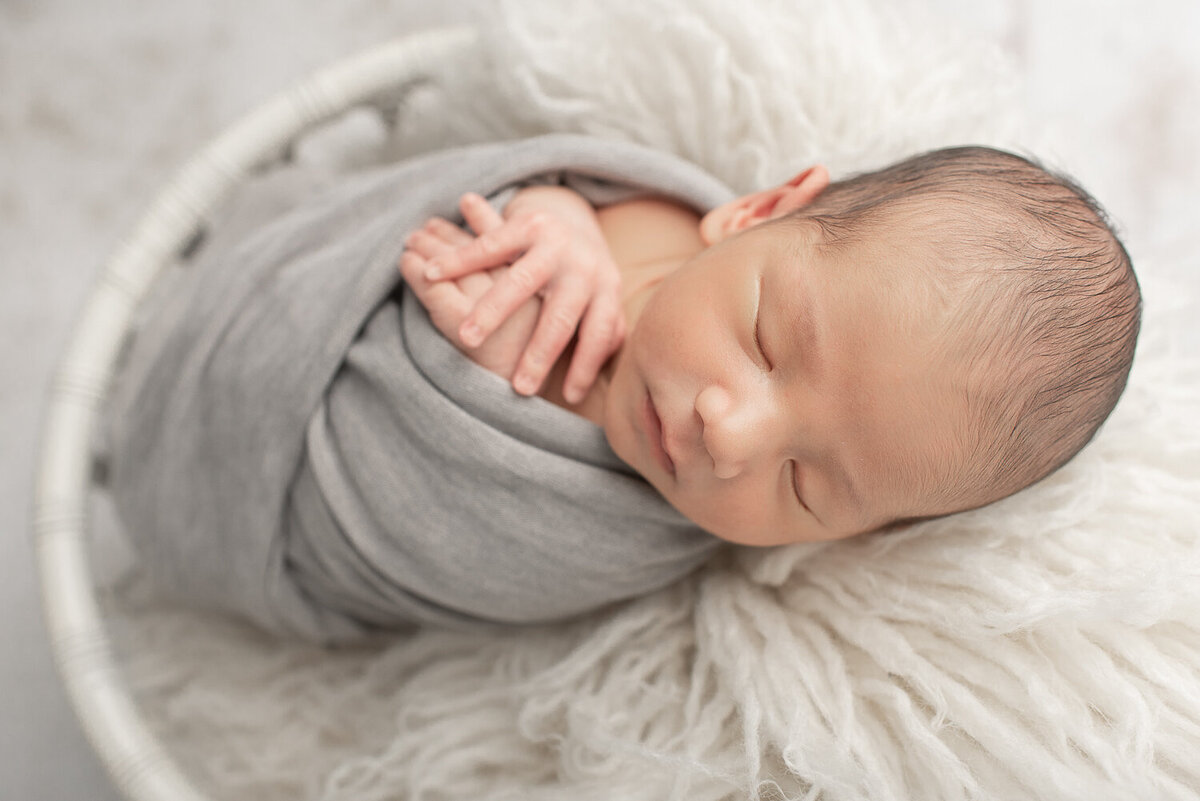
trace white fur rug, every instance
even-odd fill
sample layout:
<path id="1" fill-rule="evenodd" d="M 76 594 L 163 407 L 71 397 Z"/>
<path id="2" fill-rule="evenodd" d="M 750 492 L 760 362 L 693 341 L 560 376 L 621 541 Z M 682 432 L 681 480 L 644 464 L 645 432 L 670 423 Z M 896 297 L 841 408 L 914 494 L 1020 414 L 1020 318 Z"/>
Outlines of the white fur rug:
<path id="1" fill-rule="evenodd" d="M 1050 480 L 992 507 L 919 526 L 903 534 L 819 546 L 731 552 L 676 587 L 571 624 L 479 638 L 434 631 L 341 653 L 273 641 L 240 624 L 146 603 L 133 578 L 112 597 L 113 623 L 126 673 L 155 729 L 205 791 L 226 799 L 778 799 L 903 801 L 945 799 L 1194 799 L 1200 796 L 1200 423 L 1200 364 L 1174 352 L 1161 332 L 1176 296 L 1143 267 L 1147 323 L 1128 393 L 1094 444 Z M 450 97 L 431 90 L 413 98 L 397 138 L 385 144 L 391 157 L 439 145 L 565 129 L 636 140 L 677 151 L 746 191 L 776 181 L 817 160 L 839 173 L 873 167 L 920 149 L 951 143 L 1038 144 L 1022 136 L 1008 76 L 998 57 L 923 20 L 893 18 L 865 0 L 732 3 L 644 1 L 584 9 L 554 2 L 514 2 L 492 21 L 480 59 L 449 69 Z M 382 154 L 369 125 L 350 121 L 301 149 L 306 158 L 361 160 Z"/>

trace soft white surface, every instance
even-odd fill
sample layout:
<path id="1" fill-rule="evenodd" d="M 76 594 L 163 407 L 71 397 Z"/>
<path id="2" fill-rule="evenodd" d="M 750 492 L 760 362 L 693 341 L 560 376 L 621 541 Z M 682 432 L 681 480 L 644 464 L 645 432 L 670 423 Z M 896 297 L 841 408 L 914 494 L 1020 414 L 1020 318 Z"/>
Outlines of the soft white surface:
<path id="1" fill-rule="evenodd" d="M 243 637 L 186 643 L 207 661 L 239 648 L 220 678 L 234 686 L 273 687 L 302 725 L 286 730 L 323 737 L 323 754 L 294 779 L 362 798 L 381 779 L 433 782 L 440 772 L 492 788 L 543 780 L 557 769 L 587 797 L 664 797 L 669 776 L 692 773 L 691 795 L 706 797 L 744 782 L 755 766 L 739 749 L 744 737 L 787 793 L 798 791 L 784 764 L 831 783 L 859 781 L 871 759 L 885 777 L 897 732 L 927 733 L 903 743 L 927 765 L 971 764 L 984 788 L 1011 787 L 1012 777 L 963 735 L 970 733 L 1036 785 L 1022 797 L 1114 797 L 1118 781 L 1142 791 L 1151 746 L 1169 759 L 1198 744 L 1196 675 L 1196 396 L 1172 397 L 1197 379 L 1177 376 L 1162 339 L 1113 426 L 1072 471 L 997 511 L 961 518 L 934 536 L 842 546 L 797 564 L 787 584 L 788 558 L 746 559 L 604 621 L 481 644 L 433 635 L 374 659 L 269 651 Z M 6 797 L 96 797 L 96 782 L 49 674 L 22 532 L 39 392 L 93 268 L 170 169 L 233 115 L 327 58 L 428 20 L 409 17 L 419 4 L 346 3 L 322 11 L 269 2 L 231 4 L 12 4 L 0 7 L 0 198 L 5 416 L 5 600 L 0 786 Z M 1196 140 L 1197 76 L 1190 5 L 1142 4 L 1142 26 L 1121 25 L 1115 8 L 1068 2 L 1049 9 L 1013 2 L 973 13 L 945 4 L 1009 48 L 1032 73 L 1023 96 L 1060 130 L 1043 151 L 1078 175 L 1124 223 L 1144 276 L 1195 277 L 1196 164 L 1185 147 Z M 147 661 L 149 691 L 168 697 L 181 741 L 213 745 L 204 714 L 222 722 L 221 737 L 253 744 L 260 721 L 163 666 Z M 759 178 L 777 162 L 718 142 L 734 133 L 732 118 L 706 140 L 695 126 L 665 139 L 719 169 Z M 789 157 L 823 156 L 843 169 L 929 135 L 929 128 L 896 145 L 862 136 L 819 140 Z M 845 68 L 860 76 L 880 55 L 860 29 Z M 937 777 L 917 770 L 906 780 L 936 791 L 964 779 L 952 766 Z M 691 37 L 695 67 L 709 63 L 703 29 L 676 24 L 671 35 Z M 969 702 L 988 697 L 1021 700 L 1021 713 L 1002 718 Z M 969 103 L 953 124 L 984 130 L 987 95 Z M 620 108 L 619 81 L 594 80 L 587 87 Z M 153 641 L 179 622 L 152 617 L 137 636 Z M 758 631 L 770 631 L 781 655 L 759 660 Z M 739 64 L 769 69 L 769 53 L 742 49 Z M 1148 314 L 1158 321 L 1174 297 L 1150 292 Z M 728 19 L 732 35 L 748 39 L 732 12 L 714 7 L 707 18 Z M 362 757 L 329 776 L 323 769 L 343 751 Z M 1193 322 L 1184 321 L 1175 340 L 1200 344 Z M 254 773 L 233 759 L 217 765 L 220 773 Z M 747 731 L 731 715 L 735 704 L 753 724 Z M 492 781 L 465 770 L 491 764 Z M 343 707 L 344 717 L 320 714 L 327 703 Z M 687 768 L 702 759 L 718 778 Z M 604 26 L 591 26 L 578 35 L 603 38 Z M 935 60 L 941 44 L 911 55 Z M 1166 46 L 1133 33 L 1160 32 Z M 467 793 L 443 783 L 445 798 Z M 558 103 L 558 120 L 575 107 Z M 553 665 L 549 681 L 532 679 Z"/>

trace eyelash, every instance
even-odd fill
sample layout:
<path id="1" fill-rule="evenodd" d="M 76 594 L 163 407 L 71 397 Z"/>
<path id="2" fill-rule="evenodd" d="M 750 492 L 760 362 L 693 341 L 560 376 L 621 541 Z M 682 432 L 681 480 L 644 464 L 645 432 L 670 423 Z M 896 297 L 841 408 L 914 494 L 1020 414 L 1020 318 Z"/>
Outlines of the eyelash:
<path id="1" fill-rule="evenodd" d="M 767 366 L 768 371 L 774 368 L 762 345 L 760 335 L 760 320 L 762 289 L 762 283 L 760 277 L 759 285 L 758 298 L 756 302 L 756 306 L 753 330 L 753 336 L 754 344 L 758 352 Z"/>
<path id="2" fill-rule="evenodd" d="M 801 507 L 811 515 L 811 511 L 801 496 L 797 480 L 797 467 L 795 462 L 792 462 L 792 485 L 794 494 Z"/>

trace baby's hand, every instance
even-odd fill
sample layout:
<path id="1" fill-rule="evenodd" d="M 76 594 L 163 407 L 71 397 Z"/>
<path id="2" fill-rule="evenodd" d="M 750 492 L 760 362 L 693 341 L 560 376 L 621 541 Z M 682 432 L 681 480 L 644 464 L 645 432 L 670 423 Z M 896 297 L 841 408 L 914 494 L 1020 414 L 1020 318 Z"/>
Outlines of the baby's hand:
<path id="1" fill-rule="evenodd" d="M 510 381 L 536 325 L 541 305 L 540 299 L 534 298 L 523 303 L 486 342 L 477 347 L 468 346 L 460 338 L 458 333 L 467 314 L 508 268 L 501 267 L 469 274 L 455 280 L 431 282 L 424 278 L 431 258 L 452 252 L 470 243 L 475 237 L 442 218 L 430 218 L 425 225 L 408 236 L 400 264 L 401 275 L 429 313 L 435 327 L 466 355 L 482 367 Z"/>
<path id="2" fill-rule="evenodd" d="M 491 288 L 479 298 L 463 321 L 458 336 L 469 346 L 478 346 L 537 294 L 543 298 L 539 321 L 513 377 L 513 387 L 522 394 L 535 394 L 578 328 L 578 339 L 564 383 L 563 396 L 570 402 L 580 402 L 591 387 L 605 361 L 621 346 L 625 335 L 625 322 L 620 296 L 621 276 L 589 207 L 592 222 L 580 224 L 580 216 L 539 210 L 517 212 L 505 221 L 480 195 L 466 194 L 459 203 L 465 218 L 478 235 L 470 244 L 436 257 L 424 277 L 435 282 L 458 278 L 511 263 L 511 268 L 497 276 Z"/>

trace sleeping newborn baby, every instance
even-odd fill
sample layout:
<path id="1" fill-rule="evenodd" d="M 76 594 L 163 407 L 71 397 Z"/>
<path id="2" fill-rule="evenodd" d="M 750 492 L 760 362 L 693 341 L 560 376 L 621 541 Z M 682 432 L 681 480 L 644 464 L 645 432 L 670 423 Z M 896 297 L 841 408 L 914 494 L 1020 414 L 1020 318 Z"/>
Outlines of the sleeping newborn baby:
<path id="1" fill-rule="evenodd" d="M 831 186 L 824 168 L 813 167 L 780 186 L 729 202 L 703 215 L 663 199 L 641 198 L 597 210 L 566 188 L 536 186 L 516 195 L 501 218 L 477 195 L 464 196 L 461 210 L 479 238 L 437 218 L 409 238 L 402 271 L 443 331 L 468 355 L 531 393 L 586 307 L 576 352 L 561 359 L 542 395 L 602 425 L 611 448 L 686 516 L 721 539 L 753 546 L 842 538 L 988 504 L 1033 483 L 1063 464 L 1090 440 L 1122 394 L 1139 326 L 1139 291 L 1127 254 L 1096 205 L 1079 187 L 1015 155 L 976 146 L 936 151 Z M 585 397 L 600 358 L 615 350 Z M 465 275 L 477 283 L 448 287 L 446 279 Z M 482 338 L 511 313 L 492 343 Z M 483 282 L 470 272 L 491 270 Z"/>
<path id="2" fill-rule="evenodd" d="M 1016 156 L 981 148 L 944 149 L 836 184 L 817 166 L 780 186 L 740 198 L 694 164 L 647 148 L 578 136 L 555 135 L 446 151 L 349 177 L 300 168 L 252 182 L 211 225 L 203 242 L 145 299 L 104 411 L 100 447 L 115 508 L 149 576 L 175 600 L 238 614 L 269 630 L 331 643 L 421 625 L 474 628 L 559 620 L 664 587 L 703 564 L 722 542 L 764 545 L 842 538 L 979 506 L 1017 491 L 1061 466 L 1091 438 L 1122 392 L 1138 329 L 1139 295 L 1128 257 L 1093 201 L 1077 187 Z"/>

